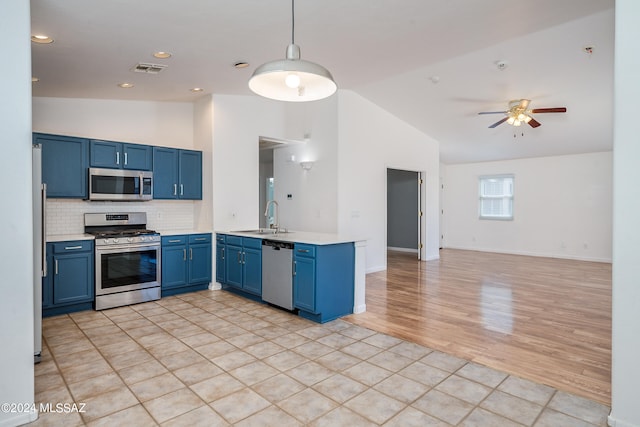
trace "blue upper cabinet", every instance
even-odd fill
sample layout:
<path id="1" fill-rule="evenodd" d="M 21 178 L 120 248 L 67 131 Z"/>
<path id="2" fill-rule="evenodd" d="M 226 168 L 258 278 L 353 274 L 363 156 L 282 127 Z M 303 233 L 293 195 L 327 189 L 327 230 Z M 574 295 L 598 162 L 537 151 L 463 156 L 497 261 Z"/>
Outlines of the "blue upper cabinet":
<path id="1" fill-rule="evenodd" d="M 154 199 L 183 199 L 202 200 L 202 153 L 198 151 L 174 149 L 173 148 L 153 147 L 154 183 L 153 195 Z"/>
<path id="2" fill-rule="evenodd" d="M 178 198 L 177 178 L 178 174 L 178 150 L 170 148 L 154 147 L 153 150 L 154 177 L 153 188 L 153 195 L 154 199 L 174 199 Z"/>
<path id="3" fill-rule="evenodd" d="M 152 161 L 153 147 L 151 146 L 136 144 L 131 144 L 123 143 L 124 162 L 123 167 L 125 169 L 140 170 L 151 171 L 153 167 Z"/>
<path id="4" fill-rule="evenodd" d="M 88 151 L 89 139 L 33 133 L 33 143 L 42 145 L 42 181 L 47 184 L 47 196 L 53 198 L 79 198 L 86 199 L 88 195 L 88 175 L 87 171 L 89 160 Z"/>
<path id="5" fill-rule="evenodd" d="M 97 140 L 91 140 L 90 145 L 90 167 L 103 168 L 141 170 L 152 170 L 152 147 L 147 145 L 131 144 L 117 142 Z"/>
<path id="6" fill-rule="evenodd" d="M 183 150 L 179 150 L 179 174 L 180 198 L 185 199 L 202 200 L 202 153 L 199 151 Z"/>

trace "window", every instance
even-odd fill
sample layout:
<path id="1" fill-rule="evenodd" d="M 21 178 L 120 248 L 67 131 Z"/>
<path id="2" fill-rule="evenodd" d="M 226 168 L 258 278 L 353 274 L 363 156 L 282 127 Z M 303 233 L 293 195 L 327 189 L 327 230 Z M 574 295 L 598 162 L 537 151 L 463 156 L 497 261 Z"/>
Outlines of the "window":
<path id="1" fill-rule="evenodd" d="M 513 220 L 514 175 L 498 175 L 496 176 L 483 176 L 479 178 L 479 215 L 480 219 Z"/>

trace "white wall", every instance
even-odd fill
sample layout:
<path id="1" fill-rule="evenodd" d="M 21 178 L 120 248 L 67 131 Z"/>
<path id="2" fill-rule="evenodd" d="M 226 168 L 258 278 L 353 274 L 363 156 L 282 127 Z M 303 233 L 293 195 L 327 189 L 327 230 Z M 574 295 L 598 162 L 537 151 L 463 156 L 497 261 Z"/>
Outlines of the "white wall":
<path id="1" fill-rule="evenodd" d="M 213 195 L 213 221 L 215 230 L 223 231 L 258 228 L 259 214 L 259 161 L 258 140 L 259 136 L 282 137 L 285 133 L 284 104 L 254 96 L 213 95 Z"/>
<path id="2" fill-rule="evenodd" d="M 638 364 L 640 356 L 640 265 L 638 251 L 640 244 L 640 228 L 637 223 L 640 216 L 640 170 L 637 163 L 640 158 L 640 146 L 637 134 L 637 101 L 640 97 L 640 85 L 636 74 L 640 66 L 640 48 L 637 42 L 640 38 L 640 3 L 636 0 L 616 0 L 616 8 L 614 118 L 614 200 L 612 326 L 612 411 L 610 417 L 610 425 L 618 427 L 640 426 L 640 408 L 638 404 L 638 391 L 640 387 L 640 371 Z"/>
<path id="3" fill-rule="evenodd" d="M 194 149 L 202 151 L 202 165 L 203 169 L 202 182 L 202 202 L 195 204 L 194 220 L 195 228 L 201 230 L 213 230 L 213 224 L 213 131 L 213 113 L 212 96 L 208 95 L 201 98 L 195 102 L 193 111 Z"/>
<path id="4" fill-rule="evenodd" d="M 424 209 L 426 225 L 423 229 L 424 259 L 438 259 L 439 208 L 438 195 L 439 165 L 439 143 L 354 92 L 342 90 L 339 95 L 338 109 L 339 125 L 338 169 L 338 232 L 346 234 L 361 236 L 367 239 L 366 258 L 368 272 L 386 269 L 386 192 L 387 168 L 391 168 L 424 172 Z"/>
<path id="5" fill-rule="evenodd" d="M 444 172 L 444 214 L 447 224 L 443 231 L 445 247 L 474 250 L 611 262 L 612 195 L 612 152 L 576 155 L 454 165 L 446 166 Z M 478 215 L 478 176 L 493 174 L 514 174 L 514 221 L 479 220 Z"/>
<path id="6" fill-rule="evenodd" d="M 332 233 L 337 233 L 337 191 L 338 187 L 337 164 L 338 132 L 337 95 L 324 100 L 300 104 L 294 103 L 286 105 L 286 132 L 287 138 L 306 141 L 302 144 L 274 149 L 274 182 L 275 198 L 279 204 L 279 225 L 288 229 Z M 314 161 L 313 168 L 308 171 L 303 170 L 300 161 Z M 291 156 L 295 156 L 295 161 L 291 161 Z M 291 200 L 286 196 L 292 194 Z"/>
<path id="7" fill-rule="evenodd" d="M 34 324 L 33 261 L 31 153 L 31 84 L 28 78 L 31 74 L 30 51 L 30 16 L 29 3 L 22 0 L 3 0 L 0 4 L 0 48 L 7 65 L 0 69 L 0 79 L 3 83 L 0 110 L 2 121 L 2 135 L 3 165 L 0 169 L 0 181 L 4 183 L 2 191 L 3 207 L 0 211 L 0 228 L 5 244 L 0 245 L 0 270 L 2 274 L 0 281 L 0 342 L 2 346 L 0 353 L 0 403 L 23 403 L 30 404 L 34 402 Z M 29 413 L 15 413 L 0 411 L 0 426 L 14 426 L 34 420 Z"/>
<path id="8" fill-rule="evenodd" d="M 194 104 L 190 103 L 135 101 L 33 97 L 33 130 L 39 132 L 136 143 L 143 144 L 191 149 L 194 148 L 193 115 Z"/>

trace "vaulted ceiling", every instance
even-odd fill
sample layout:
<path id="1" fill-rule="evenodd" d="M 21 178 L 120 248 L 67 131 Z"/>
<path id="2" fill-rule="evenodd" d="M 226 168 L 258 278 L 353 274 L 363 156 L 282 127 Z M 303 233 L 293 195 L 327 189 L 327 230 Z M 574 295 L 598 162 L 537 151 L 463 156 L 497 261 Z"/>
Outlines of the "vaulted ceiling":
<path id="1" fill-rule="evenodd" d="M 614 0 L 401 0 L 297 0 L 295 4 L 295 39 L 305 59 L 322 64 L 331 71 L 340 89 L 355 91 L 440 142 L 442 162 L 455 163 L 604 151 L 612 150 Z M 32 34 L 45 34 L 56 40 L 50 44 L 32 44 L 33 76 L 40 79 L 33 86 L 33 96 L 190 102 L 207 93 L 251 95 L 246 84 L 254 68 L 265 62 L 282 58 L 291 39 L 291 2 L 287 0 L 163 0 L 143 1 L 113 0 L 98 3 L 85 0 L 31 0 Z M 539 127 L 501 125 L 492 130 L 487 127 L 502 116 L 478 116 L 477 111 L 506 111 L 510 99 L 531 98 L 531 108 L 567 106 L 567 114 L 538 114 Z M 131 72 L 132 67 L 141 62 L 167 65 L 158 75 Z M 151 55 L 158 50 L 172 53 L 170 59 L 157 59 Z M 232 65 L 237 62 L 248 62 L 251 66 L 238 70 Z M 127 90 L 116 86 L 123 81 L 136 85 Z M 202 87 L 203 93 L 190 92 L 193 87 Z M 507 65 L 501 70 L 496 64 L 501 61 Z"/>

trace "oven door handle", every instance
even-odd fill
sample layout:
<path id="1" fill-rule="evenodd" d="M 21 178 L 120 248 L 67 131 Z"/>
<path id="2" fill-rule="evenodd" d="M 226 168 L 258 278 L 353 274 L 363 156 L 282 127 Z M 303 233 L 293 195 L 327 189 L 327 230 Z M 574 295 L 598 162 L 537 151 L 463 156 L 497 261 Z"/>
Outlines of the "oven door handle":
<path id="1" fill-rule="evenodd" d="M 160 249 L 161 245 L 159 244 L 126 244 L 124 245 L 118 245 L 104 246 L 96 247 L 96 253 L 110 253 L 126 251 L 127 252 L 134 252 L 146 249 L 154 250 L 155 249 Z"/>

